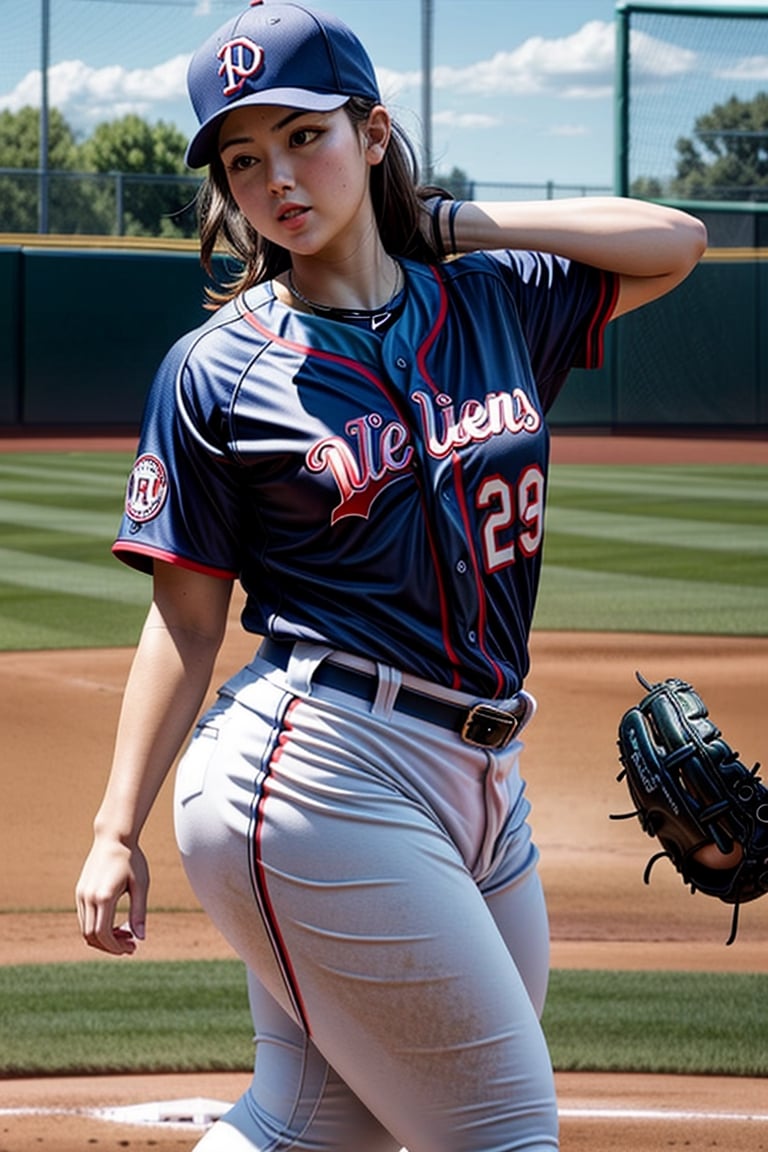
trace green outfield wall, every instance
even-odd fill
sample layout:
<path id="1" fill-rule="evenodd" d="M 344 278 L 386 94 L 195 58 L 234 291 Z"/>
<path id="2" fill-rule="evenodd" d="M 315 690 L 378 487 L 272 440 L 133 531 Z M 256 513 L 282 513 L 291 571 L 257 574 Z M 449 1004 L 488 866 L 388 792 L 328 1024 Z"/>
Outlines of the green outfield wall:
<path id="1" fill-rule="evenodd" d="M 135 428 L 154 369 L 175 338 L 204 321 L 204 277 L 194 248 L 181 244 L 174 250 L 141 242 L 107 249 L 77 238 L 61 240 L 5 237 L 0 240 L 0 433 L 29 433 L 52 429 Z M 667 298 L 612 324 L 607 332 L 604 365 L 599 371 L 574 371 L 551 416 L 554 428 L 617 431 L 644 429 L 768 430 L 768 247 L 756 247 L 753 232 L 743 246 L 713 246 L 688 280 Z M 727 237 L 742 238 L 743 224 L 734 217 Z"/>
<path id="2" fill-rule="evenodd" d="M 41 247 L 0 247 L 0 320 L 2 339 L 0 350 L 0 424 L 27 429 L 60 426 L 134 426 L 138 422 L 147 388 L 163 353 L 180 334 L 205 320 L 203 305 L 205 279 L 195 251 Z"/>

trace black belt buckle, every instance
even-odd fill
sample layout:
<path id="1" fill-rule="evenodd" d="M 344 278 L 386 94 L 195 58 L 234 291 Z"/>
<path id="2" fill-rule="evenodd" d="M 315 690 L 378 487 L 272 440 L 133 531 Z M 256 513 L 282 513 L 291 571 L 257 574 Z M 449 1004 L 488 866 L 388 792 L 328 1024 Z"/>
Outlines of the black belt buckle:
<path id="1" fill-rule="evenodd" d="M 467 713 L 461 731 L 461 737 L 465 742 L 476 746 L 497 749 L 502 749 L 512 740 L 520 724 L 520 718 L 511 712 L 505 711 L 486 704 L 476 704 Z"/>

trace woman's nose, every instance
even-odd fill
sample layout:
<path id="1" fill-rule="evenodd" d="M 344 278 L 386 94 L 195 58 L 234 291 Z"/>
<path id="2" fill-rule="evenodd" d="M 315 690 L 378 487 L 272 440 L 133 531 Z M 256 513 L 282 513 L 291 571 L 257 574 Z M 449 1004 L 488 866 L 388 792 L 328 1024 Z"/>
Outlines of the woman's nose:
<path id="1" fill-rule="evenodd" d="M 288 165 L 283 161 L 278 161 L 270 164 L 268 172 L 268 187 L 271 194 L 275 196 L 280 196 L 284 194 L 295 186 L 295 182 Z"/>

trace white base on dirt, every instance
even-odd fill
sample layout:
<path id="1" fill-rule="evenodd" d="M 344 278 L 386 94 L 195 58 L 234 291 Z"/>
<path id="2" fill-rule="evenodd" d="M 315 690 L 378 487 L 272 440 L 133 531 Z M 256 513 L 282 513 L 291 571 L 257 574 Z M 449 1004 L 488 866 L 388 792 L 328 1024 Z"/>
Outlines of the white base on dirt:
<path id="1" fill-rule="evenodd" d="M 100 1118 L 124 1123 L 157 1125 L 161 1124 L 202 1127 L 210 1125 L 231 1108 L 231 1103 L 199 1097 L 185 1099 L 151 1102 L 127 1106 L 93 1109 L 91 1114 Z"/>

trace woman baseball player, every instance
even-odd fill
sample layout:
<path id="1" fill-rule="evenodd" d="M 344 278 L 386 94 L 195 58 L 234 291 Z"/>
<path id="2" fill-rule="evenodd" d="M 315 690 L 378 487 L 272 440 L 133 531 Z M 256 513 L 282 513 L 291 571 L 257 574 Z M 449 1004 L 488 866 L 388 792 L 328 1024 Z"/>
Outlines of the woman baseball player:
<path id="1" fill-rule="evenodd" d="M 233 580 L 246 590 L 242 626 L 262 639 L 252 662 L 229 680 L 198 724 L 176 775 L 176 832 L 188 876 L 201 903 L 248 967 L 256 1046 L 253 1085 L 197 1145 L 206 1152 L 325 1150 L 336 1152 L 543 1152 L 557 1147 L 557 1112 L 550 1061 L 539 1023 L 548 976 L 548 928 L 518 760 L 534 701 L 524 690 L 528 639 L 541 561 L 548 452 L 545 416 L 572 365 L 597 366 L 606 323 L 674 288 L 697 263 L 706 242 L 701 224 L 681 212 L 618 198 L 519 204 L 458 203 L 417 186 L 410 150 L 381 102 L 373 67 L 359 40 L 339 21 L 298 4 L 258 0 L 194 54 L 188 83 L 200 126 L 188 149 L 190 166 L 210 166 L 200 214 L 203 260 L 223 241 L 239 260 L 210 320 L 172 347 L 151 389 L 115 553 L 153 576 L 153 599 L 127 684 L 112 769 L 76 894 L 82 931 L 88 944 L 116 955 L 132 953 L 143 936 L 149 871 L 138 838 L 156 794 L 201 707 L 224 631 Z M 116 925 L 116 903 L 128 892 L 129 924 Z"/>

